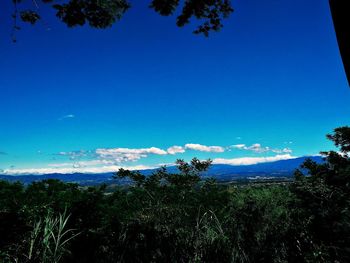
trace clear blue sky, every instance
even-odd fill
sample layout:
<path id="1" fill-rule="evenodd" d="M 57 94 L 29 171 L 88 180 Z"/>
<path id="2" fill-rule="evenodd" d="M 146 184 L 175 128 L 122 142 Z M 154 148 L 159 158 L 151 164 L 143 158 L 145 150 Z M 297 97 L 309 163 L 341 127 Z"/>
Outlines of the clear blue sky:
<path id="1" fill-rule="evenodd" d="M 0 169 L 8 174 L 29 171 L 106 171 L 121 166 L 132 167 L 140 165 L 149 166 L 172 162 L 178 158 L 212 158 L 219 162 L 236 164 L 237 160 L 256 162 L 296 156 L 313 155 L 332 146 L 324 137 L 335 127 L 350 124 L 350 89 L 347 84 L 337 45 L 327 0 L 250 1 L 233 1 L 235 12 L 225 21 L 223 30 L 207 38 L 191 34 L 194 24 L 181 28 L 175 27 L 175 17 L 161 17 L 147 7 L 148 1 L 133 1 L 133 6 L 120 21 L 109 30 L 95 30 L 87 27 L 68 29 L 44 10 L 42 15 L 46 21 L 35 26 L 22 25 L 22 30 L 17 33 L 17 44 L 11 42 L 10 4 L 0 11 L 1 22 L 0 35 L 0 98 Z M 167 148 L 178 145 L 177 154 Z"/>

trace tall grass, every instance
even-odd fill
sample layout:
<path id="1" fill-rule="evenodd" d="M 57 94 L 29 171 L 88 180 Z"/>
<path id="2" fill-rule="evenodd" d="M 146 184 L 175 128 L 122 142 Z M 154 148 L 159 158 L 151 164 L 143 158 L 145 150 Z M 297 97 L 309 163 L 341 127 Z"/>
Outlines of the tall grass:
<path id="1" fill-rule="evenodd" d="M 27 262 L 56 263 L 60 263 L 64 255 L 69 254 L 69 250 L 68 247 L 69 241 L 76 237 L 80 233 L 74 233 L 74 229 L 67 229 L 67 224 L 70 216 L 65 212 L 56 216 L 49 212 L 43 219 L 40 219 L 34 223 L 33 227 L 28 236 L 24 241 L 22 245 L 17 247 L 4 255 L 6 262 Z"/>
<path id="2" fill-rule="evenodd" d="M 194 231 L 194 254 L 192 262 L 200 262 L 207 261 L 208 256 L 217 255 L 221 253 L 222 249 L 221 245 L 228 242 L 228 238 L 225 234 L 222 225 L 220 221 L 213 210 L 209 210 L 201 214 L 199 209 L 198 215 L 196 221 L 196 225 Z M 210 251 L 208 249 L 214 249 Z M 216 260 L 220 260 L 218 257 Z M 208 255 L 208 253 L 211 254 L 213 255 Z"/>

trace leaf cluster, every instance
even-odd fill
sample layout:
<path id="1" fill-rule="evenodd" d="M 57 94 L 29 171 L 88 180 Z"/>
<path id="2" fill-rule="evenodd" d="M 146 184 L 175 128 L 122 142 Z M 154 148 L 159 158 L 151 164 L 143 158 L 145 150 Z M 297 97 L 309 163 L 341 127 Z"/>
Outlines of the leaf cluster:
<path id="1" fill-rule="evenodd" d="M 131 6 L 128 0 L 67 0 L 63 1 L 57 0 L 32 0 L 33 8 L 21 10 L 21 4 L 28 1 L 22 0 L 13 0 L 14 6 L 14 12 L 13 16 L 16 21 L 17 15 L 24 23 L 36 24 L 42 17 L 40 5 L 50 5 L 55 11 L 56 17 L 69 27 L 82 26 L 86 24 L 94 28 L 102 29 L 110 27 L 116 22 L 121 19 L 124 14 Z M 178 0 L 152 0 L 149 7 L 163 16 L 168 16 L 173 15 L 179 7 L 181 10 L 177 16 L 176 25 L 182 27 L 189 23 L 192 18 L 201 21 L 194 33 L 208 36 L 210 31 L 218 31 L 223 27 L 222 20 L 228 17 L 234 11 L 229 0 L 186 0 L 182 1 Z M 15 30 L 20 29 L 15 20 Z"/>

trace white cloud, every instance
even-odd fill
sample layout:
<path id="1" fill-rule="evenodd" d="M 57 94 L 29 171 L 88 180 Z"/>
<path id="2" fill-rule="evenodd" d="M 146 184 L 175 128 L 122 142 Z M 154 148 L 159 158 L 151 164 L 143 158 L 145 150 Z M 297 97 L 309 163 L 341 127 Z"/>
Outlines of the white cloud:
<path id="1" fill-rule="evenodd" d="M 132 166 L 128 166 L 108 165 L 110 166 L 92 167 L 81 167 L 77 166 L 73 167 L 74 166 L 68 167 L 61 167 L 57 168 L 53 167 L 41 168 L 14 169 L 6 169 L 2 172 L 7 175 L 21 175 L 32 174 L 37 175 L 55 173 L 65 174 L 76 173 L 84 173 L 91 174 L 98 173 L 117 172 L 121 168 L 132 170 L 141 170 L 157 168 L 157 167 L 141 165 Z"/>
<path id="2" fill-rule="evenodd" d="M 160 155 L 164 155 L 168 154 L 167 152 L 159 148 L 155 147 L 151 147 L 149 148 L 138 148 L 134 149 L 128 148 L 112 148 L 108 149 L 104 148 L 97 149 L 95 152 L 99 158 L 103 159 L 104 160 L 113 160 L 117 163 L 131 161 L 136 161 L 142 158 L 146 158 L 150 154 Z"/>
<path id="3" fill-rule="evenodd" d="M 130 148 L 101 148 L 96 150 L 96 153 L 100 155 L 104 155 L 123 154 L 150 154 L 165 155 L 168 153 L 167 152 L 159 148 L 155 147 L 152 147 L 148 148 L 138 148 L 134 149 Z"/>
<path id="4" fill-rule="evenodd" d="M 86 167 L 90 166 L 109 165 L 115 165 L 115 162 L 110 160 L 96 159 L 98 160 L 92 160 L 82 161 L 72 162 L 56 163 L 48 164 L 49 167 L 59 168 L 66 167 L 66 168 L 73 167 Z"/>
<path id="5" fill-rule="evenodd" d="M 243 149 L 247 146 L 244 144 L 238 144 L 230 146 L 230 148 Z"/>
<path id="6" fill-rule="evenodd" d="M 56 154 L 57 155 L 64 156 L 68 156 L 70 160 L 73 160 L 88 156 L 91 152 L 91 151 L 80 150 L 78 151 L 74 151 L 66 152 L 62 151 Z"/>
<path id="7" fill-rule="evenodd" d="M 85 173 L 98 173 L 115 171 L 122 167 L 129 169 L 147 169 L 152 167 L 140 165 L 126 166 L 121 166 L 122 163 L 129 162 L 135 162 L 141 159 L 146 158 L 150 155 L 157 155 L 161 156 L 168 155 L 173 155 L 183 153 L 187 150 L 216 153 L 220 153 L 234 149 L 250 151 L 258 153 L 274 152 L 277 156 L 267 157 L 246 157 L 229 159 L 221 158 L 214 159 L 214 163 L 219 163 L 235 165 L 245 165 L 291 159 L 296 157 L 291 156 L 292 150 L 289 148 L 277 149 L 268 147 L 264 147 L 258 143 L 253 144 L 249 146 L 245 144 L 237 144 L 226 147 L 216 146 L 209 146 L 198 144 L 189 143 L 182 146 L 174 145 L 165 150 L 156 147 L 142 148 L 99 148 L 95 150 L 64 151 L 54 154 L 58 156 L 66 157 L 66 161 L 48 164 L 47 167 L 42 168 L 18 169 L 15 167 L 2 171 L 7 174 L 34 174 L 57 173 L 72 173 L 76 172 Z"/>
<path id="8" fill-rule="evenodd" d="M 277 153 L 292 153 L 292 150 L 289 148 L 284 148 L 282 149 L 273 149 L 272 152 Z"/>
<path id="9" fill-rule="evenodd" d="M 292 156 L 289 154 L 285 154 L 283 155 L 278 155 L 270 157 L 245 157 L 229 159 L 221 158 L 217 158 L 213 160 L 214 165 L 215 164 L 220 164 L 239 165 L 251 165 L 261 163 L 272 162 L 282 160 L 287 160 L 297 158 L 297 157 Z"/>
<path id="10" fill-rule="evenodd" d="M 65 115 L 59 118 L 59 120 L 70 119 L 71 118 L 75 118 L 75 115 L 73 114 L 67 114 L 69 115 Z"/>
<path id="11" fill-rule="evenodd" d="M 267 152 L 271 149 L 268 147 L 262 147 L 261 144 L 257 143 L 254 144 L 246 148 L 248 149 L 245 150 L 249 150 L 254 152 L 261 153 Z"/>
<path id="12" fill-rule="evenodd" d="M 75 161 L 74 165 L 79 167 L 83 166 L 84 167 L 88 165 L 117 165 L 123 162 L 134 162 L 147 157 L 152 154 L 155 155 L 166 155 L 169 153 L 162 149 L 156 147 L 152 147 L 148 148 L 100 148 L 93 151 L 83 151 L 85 150 L 65 152 L 63 151 L 54 155 L 69 157 L 69 160 Z M 53 167 L 66 166 L 70 166 L 73 164 L 68 162 L 69 163 L 51 164 L 49 165 Z M 180 151 L 176 148 L 172 150 L 175 150 Z"/>
<path id="13" fill-rule="evenodd" d="M 91 161 L 72 163 L 51 164 L 47 167 L 41 168 L 25 168 L 21 169 L 12 167 L 11 169 L 6 169 L 2 170 L 2 173 L 8 175 L 18 175 L 33 174 L 38 175 L 42 174 L 59 173 L 63 174 L 78 173 L 88 173 L 86 174 L 100 173 L 115 172 L 122 168 L 130 170 L 141 170 L 158 168 L 159 165 L 154 166 L 138 165 L 131 166 L 109 165 L 105 164 L 109 164 L 103 160 L 91 160 Z M 287 160 L 297 158 L 288 154 L 279 155 L 268 157 L 246 157 L 229 159 L 219 158 L 214 159 L 212 163 L 216 164 L 243 165 L 251 165 L 261 163 L 272 162 L 282 160 Z"/>
<path id="14" fill-rule="evenodd" d="M 179 153 L 184 153 L 185 151 L 185 149 L 181 146 L 171 146 L 173 147 L 169 147 L 167 150 L 167 153 L 173 155 Z"/>
<path id="15" fill-rule="evenodd" d="M 268 152 L 279 153 L 279 154 L 284 153 L 292 153 L 292 151 L 290 148 L 276 149 L 271 148 L 266 146 L 264 148 L 260 143 L 256 143 L 249 146 L 244 145 L 246 144 L 238 144 L 229 146 L 230 149 L 235 149 L 251 151 L 258 153 L 264 153 Z"/>
<path id="16" fill-rule="evenodd" d="M 207 146 L 199 144 L 186 144 L 185 147 L 187 149 L 199 151 L 206 152 L 214 152 L 218 153 L 223 152 L 225 151 L 223 147 L 219 146 Z"/>
<path id="17" fill-rule="evenodd" d="M 244 145 L 246 144 L 241 144 L 231 145 L 230 148 L 233 148 L 243 150 L 254 151 L 252 152 L 262 153 L 270 151 L 270 148 L 268 147 L 263 147 L 260 145 L 262 144 L 256 143 L 249 146 Z"/>

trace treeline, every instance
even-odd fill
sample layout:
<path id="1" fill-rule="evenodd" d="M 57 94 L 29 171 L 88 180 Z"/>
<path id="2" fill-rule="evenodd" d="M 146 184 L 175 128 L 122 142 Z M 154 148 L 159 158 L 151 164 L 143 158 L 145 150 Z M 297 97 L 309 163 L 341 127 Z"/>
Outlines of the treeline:
<path id="1" fill-rule="evenodd" d="M 179 159 L 177 163 L 180 173 L 171 175 L 164 167 L 147 178 L 140 173 L 121 169 L 114 177 L 121 178 L 130 177 L 134 182 L 134 186 L 126 188 L 118 188 L 111 193 L 105 191 L 105 186 L 85 188 L 55 180 L 35 182 L 25 187 L 19 183 L 0 182 L 0 262 L 266 262 L 350 262 L 350 159 L 348 155 L 350 151 L 350 127 L 340 127 L 327 137 L 339 147 L 339 151 L 323 152 L 326 162 L 320 165 L 308 159 L 300 169 L 296 171 L 294 182 L 284 185 L 219 185 L 212 178 L 201 182 L 199 174 L 210 166 L 210 161 L 200 161 L 194 158 L 189 164 Z"/>

